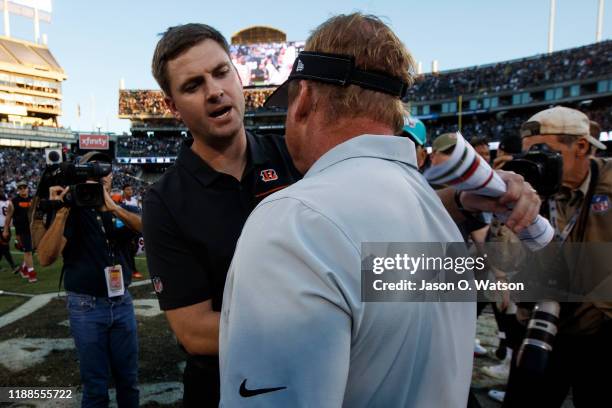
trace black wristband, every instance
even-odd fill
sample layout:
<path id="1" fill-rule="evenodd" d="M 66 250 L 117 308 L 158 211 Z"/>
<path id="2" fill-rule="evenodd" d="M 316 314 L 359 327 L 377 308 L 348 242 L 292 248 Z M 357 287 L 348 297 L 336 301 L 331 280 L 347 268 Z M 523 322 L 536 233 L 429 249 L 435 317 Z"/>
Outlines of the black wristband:
<path id="1" fill-rule="evenodd" d="M 466 212 L 466 211 L 461 202 L 460 197 L 461 191 L 457 190 L 455 190 L 454 195 L 454 199 L 458 209 L 463 213 Z"/>

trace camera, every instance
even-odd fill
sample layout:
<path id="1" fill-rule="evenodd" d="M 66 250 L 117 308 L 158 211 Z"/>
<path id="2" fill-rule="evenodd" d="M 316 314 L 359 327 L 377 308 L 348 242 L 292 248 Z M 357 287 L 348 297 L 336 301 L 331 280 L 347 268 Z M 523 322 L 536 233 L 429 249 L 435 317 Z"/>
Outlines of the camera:
<path id="1" fill-rule="evenodd" d="M 62 162 L 47 166 L 41 177 L 37 192 L 42 209 L 56 209 L 60 206 L 77 207 L 99 207 L 104 205 L 104 193 L 103 186 L 98 181 L 112 172 L 112 163 L 94 162 L 81 163 L 69 162 Z M 59 202 L 55 203 L 49 200 L 49 188 L 56 185 L 69 186 L 69 191 L 64 198 L 63 203 Z M 94 183 L 87 183 L 88 180 L 97 181 Z"/>
<path id="2" fill-rule="evenodd" d="M 546 197 L 550 197 L 559 191 L 562 179 L 563 163 L 561 154 L 552 150 L 545 144 L 535 144 L 526 152 L 513 155 L 513 159 L 505 164 L 502 168 L 503 170 L 512 171 L 523 176 L 540 195 Z"/>

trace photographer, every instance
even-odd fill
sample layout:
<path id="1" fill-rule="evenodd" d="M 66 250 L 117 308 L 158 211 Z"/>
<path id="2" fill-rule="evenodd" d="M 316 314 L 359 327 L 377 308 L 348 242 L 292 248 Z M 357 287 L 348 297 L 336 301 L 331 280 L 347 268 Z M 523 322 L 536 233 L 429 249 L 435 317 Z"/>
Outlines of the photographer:
<path id="1" fill-rule="evenodd" d="M 88 180 L 87 183 L 100 182 L 103 186 L 104 205 L 100 208 L 86 207 L 74 205 L 64 206 L 57 210 L 53 221 L 43 237 L 38 247 L 41 266 L 51 265 L 61 253 L 64 261 L 62 271 L 66 291 L 71 330 L 79 357 L 81 379 L 83 384 L 82 406 L 109 406 L 108 387 L 112 371 L 117 389 L 117 402 L 120 407 L 137 407 L 139 399 L 138 382 L 138 348 L 137 329 L 132 300 L 127 288 L 131 280 L 132 272 L 127 259 L 127 246 L 134 233 L 127 230 L 126 226 L 135 231 L 141 231 L 141 221 L 139 216 L 124 209 L 113 202 L 110 196 L 112 177 L 112 173 L 96 180 Z M 70 187 L 52 186 L 49 190 L 49 200 L 66 202 Z M 81 158 L 79 165 L 100 162 L 110 163 L 110 158 L 99 152 L 90 152 Z"/>
<path id="2" fill-rule="evenodd" d="M 548 200 L 548 209 L 551 223 L 556 231 L 556 240 L 561 243 L 594 242 L 612 242 L 612 212 L 610 208 L 610 197 L 612 193 L 612 163 L 609 159 L 593 158 L 593 149 L 605 149 L 605 145 L 590 135 L 590 121 L 582 112 L 564 107 L 555 107 L 538 113 L 521 126 L 523 150 L 529 150 L 533 145 L 544 144 L 551 150 L 562 154 L 562 189 Z M 581 407 L 609 406 L 611 400 L 608 388 L 609 376 L 601 374 L 608 371 L 612 364 L 612 303 L 607 302 L 561 303 L 558 330 L 544 371 L 540 376 L 522 368 L 521 362 L 513 361 L 504 407 L 522 407 L 526 406 L 561 407 L 571 387 L 574 406 Z M 610 279 L 609 255 L 595 254 L 588 261 L 597 265 L 594 269 L 604 279 Z M 594 276 L 583 276 L 582 279 L 596 281 Z"/>

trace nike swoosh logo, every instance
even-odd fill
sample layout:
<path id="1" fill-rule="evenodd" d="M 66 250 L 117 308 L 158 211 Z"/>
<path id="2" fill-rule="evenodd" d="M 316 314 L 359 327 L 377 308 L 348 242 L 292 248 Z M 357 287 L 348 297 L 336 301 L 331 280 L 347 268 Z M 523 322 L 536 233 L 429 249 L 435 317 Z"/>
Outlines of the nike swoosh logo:
<path id="1" fill-rule="evenodd" d="M 269 388 L 251 389 L 247 389 L 246 386 L 247 379 L 244 379 L 240 386 L 239 392 L 240 396 L 247 398 L 262 394 L 273 392 L 288 388 L 286 386 L 280 387 Z"/>

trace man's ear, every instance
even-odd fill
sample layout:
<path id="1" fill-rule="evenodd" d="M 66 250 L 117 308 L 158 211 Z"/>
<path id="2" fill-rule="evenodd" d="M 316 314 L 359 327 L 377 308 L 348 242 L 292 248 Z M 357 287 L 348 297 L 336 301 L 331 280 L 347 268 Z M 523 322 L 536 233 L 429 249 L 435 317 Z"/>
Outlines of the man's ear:
<path id="1" fill-rule="evenodd" d="M 295 119 L 296 121 L 300 121 L 306 118 L 314 111 L 314 107 L 313 88 L 308 82 L 304 80 L 300 80 L 298 83 L 298 88 L 297 93 L 292 102 Z"/>
<path id="2" fill-rule="evenodd" d="M 586 139 L 582 138 L 577 141 L 576 142 L 576 154 L 578 157 L 587 156 L 590 152 L 590 144 Z"/>
<path id="3" fill-rule="evenodd" d="M 171 97 L 166 95 L 165 97 L 164 95 L 164 102 L 167 108 L 170 110 L 177 120 L 182 120 L 181 117 L 180 113 L 177 109 L 175 104 L 172 98 Z"/>

